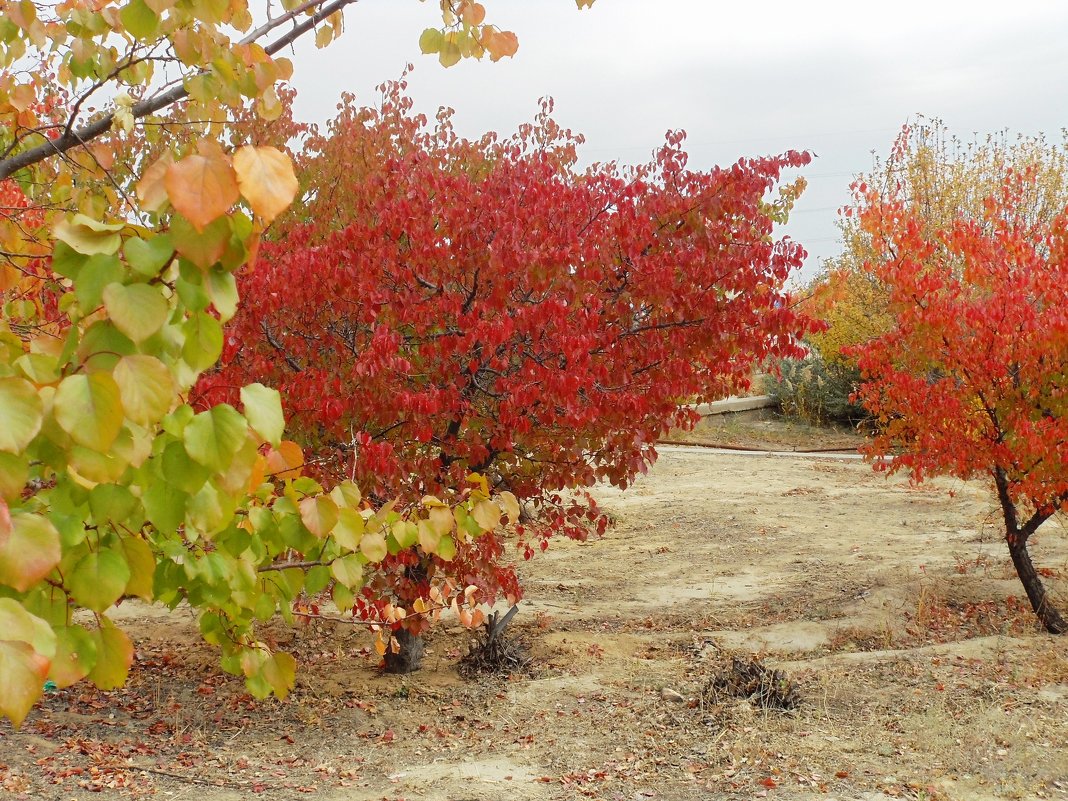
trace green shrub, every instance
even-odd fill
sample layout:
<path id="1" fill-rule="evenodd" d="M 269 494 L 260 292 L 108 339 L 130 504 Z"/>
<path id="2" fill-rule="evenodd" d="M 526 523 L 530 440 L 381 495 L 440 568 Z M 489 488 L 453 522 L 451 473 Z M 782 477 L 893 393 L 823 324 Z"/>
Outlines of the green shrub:
<path id="1" fill-rule="evenodd" d="M 862 407 L 851 402 L 850 397 L 860 380 L 859 370 L 850 363 L 828 363 L 814 353 L 802 360 L 784 360 L 777 363 L 778 370 L 766 377 L 766 391 L 776 402 L 784 415 L 796 417 L 818 424 L 835 423 L 855 424 L 866 419 L 868 415 Z"/>

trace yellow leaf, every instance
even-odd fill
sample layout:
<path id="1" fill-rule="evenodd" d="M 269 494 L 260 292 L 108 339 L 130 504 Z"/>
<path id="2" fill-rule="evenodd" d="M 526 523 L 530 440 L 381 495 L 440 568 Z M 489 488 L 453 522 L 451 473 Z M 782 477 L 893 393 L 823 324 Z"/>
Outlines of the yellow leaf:
<path id="1" fill-rule="evenodd" d="M 234 170 L 223 154 L 210 152 L 193 154 L 168 167 L 164 180 L 168 196 L 173 207 L 194 225 L 197 231 L 202 231 L 211 222 L 226 213 L 239 197 L 238 184 Z"/>
<path id="2" fill-rule="evenodd" d="M 502 506 L 510 524 L 514 525 L 519 519 L 521 512 L 521 507 L 519 502 L 515 495 L 509 491 L 504 491 L 498 494 L 498 503 Z"/>
<path id="3" fill-rule="evenodd" d="M 437 506 L 430 509 L 428 519 L 428 523 L 433 530 L 440 536 L 444 536 L 452 531 L 454 523 L 454 517 L 451 509 L 446 506 Z"/>
<path id="4" fill-rule="evenodd" d="M 491 531 L 495 529 L 499 523 L 501 512 L 500 508 L 492 501 L 484 500 L 475 504 L 472 510 L 472 516 L 479 525 L 484 531 Z"/>
<path id="5" fill-rule="evenodd" d="M 317 29 L 315 39 L 316 47 L 321 49 L 329 45 L 333 39 L 333 29 L 328 26 L 323 26 Z"/>
<path id="6" fill-rule="evenodd" d="M 74 250 L 84 255 L 115 254 L 121 245 L 121 238 L 118 232 L 125 227 L 121 224 L 106 224 L 80 213 L 59 221 L 53 231 L 55 238 L 62 241 Z"/>
<path id="7" fill-rule="evenodd" d="M 274 147 L 264 147 L 244 146 L 235 153 L 233 160 L 240 191 L 256 214 L 269 222 L 291 204 L 298 190 L 298 183 L 289 157 Z"/>

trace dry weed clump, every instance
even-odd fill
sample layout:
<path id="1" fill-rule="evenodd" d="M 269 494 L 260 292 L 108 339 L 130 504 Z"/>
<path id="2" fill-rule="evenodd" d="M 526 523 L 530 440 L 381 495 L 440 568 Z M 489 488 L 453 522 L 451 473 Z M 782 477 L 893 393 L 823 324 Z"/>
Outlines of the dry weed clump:
<path id="1" fill-rule="evenodd" d="M 795 683 L 780 670 L 768 668 L 759 658 L 732 655 L 726 658 L 702 689 L 701 698 L 705 705 L 719 705 L 729 700 L 747 700 L 756 707 L 766 710 L 788 711 L 797 709 L 802 702 Z"/>

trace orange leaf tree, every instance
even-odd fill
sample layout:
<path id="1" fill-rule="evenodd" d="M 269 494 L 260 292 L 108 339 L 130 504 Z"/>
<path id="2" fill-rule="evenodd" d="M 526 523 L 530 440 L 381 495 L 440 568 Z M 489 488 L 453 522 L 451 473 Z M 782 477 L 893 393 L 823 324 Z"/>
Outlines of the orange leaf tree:
<path id="1" fill-rule="evenodd" d="M 381 498 L 416 503 L 425 493 L 448 498 L 472 471 L 538 507 L 539 517 L 519 532 L 519 551 L 529 557 L 556 531 L 583 538 L 597 510 L 566 493 L 605 480 L 624 487 L 656 458 L 655 443 L 672 426 L 691 425 L 697 415 L 679 404 L 716 398 L 747 386 L 752 367 L 766 357 L 794 354 L 808 323 L 792 309 L 783 283 L 804 257 L 799 244 L 772 238 L 773 219 L 784 219 L 794 192 L 769 198 L 782 169 L 808 163 L 807 153 L 751 159 L 705 172 L 687 169 L 682 133 L 672 133 L 651 163 L 627 170 L 610 163 L 579 171 L 574 164 L 578 138 L 559 128 L 546 111 L 511 139 L 459 140 L 444 111 L 433 128 L 411 114 L 400 84 L 392 84 L 380 111 L 346 106 L 326 136 L 308 142 L 302 170 L 306 200 L 279 222 L 277 243 L 265 245 L 256 270 L 242 276 L 243 310 L 229 323 L 222 365 L 199 384 L 205 400 L 225 400 L 245 380 L 263 380 L 283 391 L 294 432 L 323 459 L 320 470 L 353 478 Z M 409 601 L 427 592 L 426 577 L 444 573 L 480 587 L 487 598 L 521 591 L 497 534 L 454 543 L 429 526 L 394 531 L 378 576 L 365 589 L 363 612 L 393 596 Z M 475 509 L 476 518 L 491 528 L 498 511 Z"/>
<path id="2" fill-rule="evenodd" d="M 866 453 L 890 459 L 876 468 L 907 471 L 917 482 L 938 474 L 966 479 L 985 475 L 991 480 L 1002 514 L 1009 553 L 1036 615 L 1050 632 L 1064 633 L 1068 627 L 1030 558 L 1028 543 L 1040 526 L 1059 510 L 1068 509 L 1068 213 L 1035 215 L 1025 199 L 1034 195 L 1036 174 L 1028 170 L 1003 172 L 999 189 L 985 199 L 980 211 L 932 223 L 900 184 L 883 189 L 864 187 L 857 198 L 858 219 L 874 251 L 866 266 L 887 289 L 893 325 L 887 332 L 855 349 L 864 381 L 857 394 L 881 426 Z"/>

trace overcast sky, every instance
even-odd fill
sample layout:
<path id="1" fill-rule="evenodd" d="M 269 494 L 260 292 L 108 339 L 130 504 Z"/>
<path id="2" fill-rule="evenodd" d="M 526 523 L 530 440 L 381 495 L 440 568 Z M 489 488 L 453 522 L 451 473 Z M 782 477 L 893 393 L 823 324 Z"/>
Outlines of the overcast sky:
<path id="1" fill-rule="evenodd" d="M 821 260 L 837 253 L 836 209 L 846 202 L 852 176 L 871 167 L 873 153 L 885 154 L 901 125 L 918 114 L 940 118 L 961 137 L 1007 129 L 1028 134 L 1045 132 L 1057 141 L 1068 124 L 1068 4 L 1061 0 L 841 2 L 774 0 L 729 3 L 716 0 L 597 0 L 592 9 L 578 11 L 573 0 L 484 0 L 489 20 L 518 34 L 521 48 L 515 57 L 497 63 L 468 61 L 446 70 L 418 51 L 417 38 L 424 27 L 441 24 L 436 0 L 360 0 L 346 12 L 346 34 L 322 52 L 305 43 L 296 55 L 297 117 L 321 122 L 333 115 L 339 94 L 347 89 L 369 104 L 376 100 L 375 85 L 398 76 L 407 62 L 415 63 L 409 90 L 418 110 L 431 115 L 442 104 L 456 109 L 455 125 L 462 135 L 476 136 L 490 129 L 507 134 L 536 114 L 538 97 L 552 95 L 559 123 L 585 135 L 584 161 L 646 162 L 668 129 L 685 129 L 691 168 L 732 163 L 740 157 L 807 148 L 819 156 L 804 172 L 810 187 L 796 208 L 788 232 L 810 251 L 804 274 L 814 274 Z"/>

